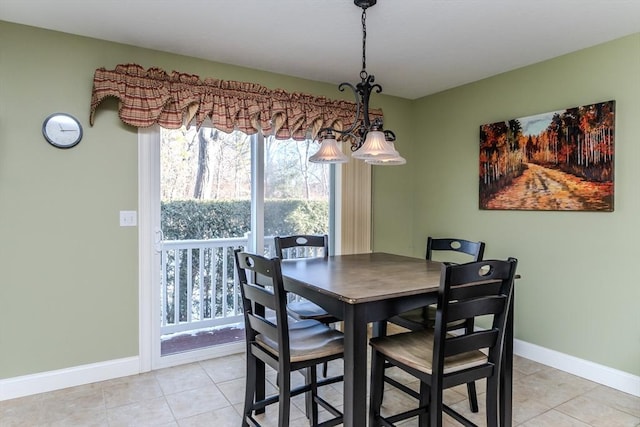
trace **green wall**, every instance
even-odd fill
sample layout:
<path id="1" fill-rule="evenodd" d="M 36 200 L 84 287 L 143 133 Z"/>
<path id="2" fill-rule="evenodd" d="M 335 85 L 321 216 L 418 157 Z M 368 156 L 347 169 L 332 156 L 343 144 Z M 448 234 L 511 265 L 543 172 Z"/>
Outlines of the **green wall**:
<path id="1" fill-rule="evenodd" d="M 410 254 L 423 257 L 426 236 L 458 236 L 486 241 L 486 258 L 518 257 L 521 277 L 517 284 L 516 319 L 516 338 L 640 376 L 640 282 L 637 275 L 640 208 L 640 167 L 640 34 L 631 36 L 417 100 L 411 110 L 416 133 L 411 158 L 411 180 L 390 184 L 386 182 L 388 171 L 376 171 L 375 249 L 396 252 L 407 251 L 405 236 L 397 241 L 380 239 L 380 235 L 408 232 L 395 223 L 395 215 L 401 207 L 413 212 Z M 509 211 L 479 211 L 478 206 L 478 154 L 479 125 L 607 100 L 616 100 L 615 212 L 611 213 Z M 410 193 L 410 200 L 390 191 L 394 184 Z M 392 200 L 388 207 L 382 199 Z"/>
<path id="2" fill-rule="evenodd" d="M 423 257 L 426 235 L 457 235 L 487 241 L 487 257 L 517 256 L 520 260 L 516 334 L 521 339 L 640 376 L 640 325 L 636 306 L 640 298 L 640 287 L 632 272 L 637 251 L 633 252 L 640 203 L 635 184 L 640 182 L 640 169 L 633 167 L 640 154 L 636 135 L 640 134 L 640 34 L 415 101 L 377 95 L 371 102 L 385 111 L 385 125 L 399 136 L 396 146 L 409 162 L 403 167 L 374 168 L 374 249 Z M 137 228 L 118 227 L 119 210 L 137 210 L 137 131 L 120 123 L 114 101 L 108 101 L 98 111 L 94 128 L 88 122 L 93 70 L 130 62 L 223 79 L 257 82 L 271 88 L 349 98 L 331 85 L 12 24 L 0 21 L 0 248 L 0 379 L 138 355 L 138 255 Z M 478 211 L 477 190 L 478 128 L 479 124 L 610 99 L 617 100 L 616 193 L 615 213 L 494 212 Z M 42 119 L 54 111 L 70 112 L 81 120 L 85 131 L 83 142 L 69 151 L 48 146 L 41 134 Z M 359 75 L 358 63 L 354 63 L 354 80 Z"/>
<path id="3" fill-rule="evenodd" d="M 94 128 L 88 122 L 93 74 L 98 67 L 112 69 L 119 63 L 132 63 L 229 80 L 256 82 L 268 87 L 348 99 L 350 94 L 338 92 L 336 85 L 316 82 L 29 27 L 0 21 L 0 237 L 0 379 L 138 355 L 138 230 L 134 227 L 119 227 L 119 210 L 138 210 L 137 130 L 122 124 L 117 116 L 116 100 L 107 100 L 97 111 Z M 84 128 L 84 137 L 79 145 L 69 150 L 56 149 L 46 143 L 41 133 L 42 120 L 55 111 L 67 112 L 79 118 Z M 388 111 L 410 105 L 408 100 L 378 95 L 371 103 Z M 399 135 L 410 134 L 409 120 L 392 127 Z M 359 63 L 355 61 L 353 77 L 358 79 Z M 408 223 L 411 213 L 406 211 L 404 223 Z M 394 121 L 390 117 L 385 123 L 392 126 Z"/>

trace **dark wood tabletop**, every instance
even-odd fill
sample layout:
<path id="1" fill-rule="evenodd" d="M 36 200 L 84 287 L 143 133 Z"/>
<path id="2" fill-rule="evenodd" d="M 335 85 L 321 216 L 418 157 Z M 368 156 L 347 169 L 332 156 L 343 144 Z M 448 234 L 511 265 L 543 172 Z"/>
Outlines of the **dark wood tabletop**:
<path id="1" fill-rule="evenodd" d="M 290 279 L 302 282 L 319 292 L 348 303 L 355 304 L 438 291 L 442 263 L 422 259 L 384 253 L 369 253 L 352 255 L 331 256 L 326 260 L 322 258 L 282 260 L 283 275 Z"/>

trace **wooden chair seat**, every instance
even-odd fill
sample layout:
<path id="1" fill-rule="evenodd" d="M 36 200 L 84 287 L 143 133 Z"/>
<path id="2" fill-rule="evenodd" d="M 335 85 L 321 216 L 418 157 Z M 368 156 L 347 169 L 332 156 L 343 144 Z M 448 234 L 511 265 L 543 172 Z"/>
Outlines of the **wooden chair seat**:
<path id="1" fill-rule="evenodd" d="M 289 330 L 290 362 L 297 362 L 327 357 L 334 355 L 339 355 L 343 353 L 343 334 L 317 321 L 311 320 L 304 320 L 306 321 L 292 322 L 289 326 Z M 278 343 L 262 334 L 258 334 L 255 338 L 256 342 L 273 355 L 279 358 L 279 352 Z"/>
<path id="2" fill-rule="evenodd" d="M 423 331 L 416 331 L 381 337 L 373 338 L 370 341 L 371 346 L 380 353 L 387 356 L 393 356 L 394 359 L 403 364 L 412 368 L 428 374 L 432 374 L 432 364 L 434 334 L 433 330 L 425 330 Z M 445 358 L 443 372 L 445 374 L 482 365 L 487 362 L 487 355 L 480 351 L 477 350 Z M 447 339 L 454 336 L 447 333 Z"/>

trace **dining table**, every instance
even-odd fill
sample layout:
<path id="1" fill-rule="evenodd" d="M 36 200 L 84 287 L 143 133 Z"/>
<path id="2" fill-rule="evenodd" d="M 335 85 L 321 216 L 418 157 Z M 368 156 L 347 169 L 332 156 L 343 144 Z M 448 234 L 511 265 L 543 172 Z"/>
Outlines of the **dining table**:
<path id="1" fill-rule="evenodd" d="M 345 427 L 367 426 L 368 325 L 372 324 L 372 335 L 376 336 L 385 333 L 386 320 L 400 313 L 431 304 L 436 303 L 440 281 L 442 262 L 385 253 L 366 253 L 362 254 L 330 256 L 326 258 L 308 258 L 283 260 L 281 264 L 285 289 L 319 305 L 332 315 L 342 320 L 342 331 L 344 335 L 344 394 L 343 419 Z M 513 301 L 512 297 L 505 334 L 505 346 L 500 388 L 500 426 L 511 426 L 512 414 L 513 322 Z"/>

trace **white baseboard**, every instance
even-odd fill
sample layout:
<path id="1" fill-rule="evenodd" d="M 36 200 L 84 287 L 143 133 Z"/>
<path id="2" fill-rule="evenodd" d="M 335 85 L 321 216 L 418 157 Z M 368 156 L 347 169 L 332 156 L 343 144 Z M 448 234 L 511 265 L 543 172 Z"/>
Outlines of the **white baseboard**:
<path id="1" fill-rule="evenodd" d="M 97 363 L 0 380 L 0 401 L 46 392 L 140 373 L 140 362 L 138 356 Z M 514 345 L 515 354 L 618 390 L 640 397 L 640 377 L 615 369 L 519 340 L 515 340 Z"/>
<path id="2" fill-rule="evenodd" d="M 233 343 L 223 344 L 192 351 L 163 356 L 159 361 L 154 364 L 154 369 L 161 369 L 189 363 L 199 362 L 205 360 L 227 356 L 231 355 L 244 353 L 245 349 L 245 345 L 244 341 L 239 341 Z"/>
<path id="3" fill-rule="evenodd" d="M 0 401 L 71 387 L 140 373 L 140 362 L 138 356 L 118 359 L 57 370 L 0 380 Z"/>
<path id="4" fill-rule="evenodd" d="M 547 365 L 566 372 L 595 382 L 630 394 L 635 396 L 640 397 L 640 377 L 632 374 L 562 353 L 516 339 L 514 342 L 514 353 L 519 356 Z"/>

